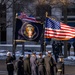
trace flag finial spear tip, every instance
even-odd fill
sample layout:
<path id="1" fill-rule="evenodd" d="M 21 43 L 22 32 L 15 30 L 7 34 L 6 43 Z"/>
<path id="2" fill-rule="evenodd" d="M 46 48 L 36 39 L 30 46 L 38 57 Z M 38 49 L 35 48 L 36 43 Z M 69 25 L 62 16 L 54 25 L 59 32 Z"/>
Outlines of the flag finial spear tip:
<path id="1" fill-rule="evenodd" d="M 16 19 L 18 15 L 18 14 L 17 12 L 16 15 Z"/>
<path id="2" fill-rule="evenodd" d="M 48 17 L 48 12 L 46 12 L 46 17 Z"/>

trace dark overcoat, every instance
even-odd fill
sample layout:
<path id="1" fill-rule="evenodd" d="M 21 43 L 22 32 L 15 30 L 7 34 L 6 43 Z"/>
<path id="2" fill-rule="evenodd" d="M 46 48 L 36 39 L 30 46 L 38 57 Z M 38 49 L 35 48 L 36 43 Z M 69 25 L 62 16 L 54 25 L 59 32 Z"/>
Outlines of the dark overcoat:
<path id="1" fill-rule="evenodd" d="M 30 61 L 30 57 L 29 59 L 28 57 L 24 59 L 24 71 L 25 75 L 30 75 L 31 73 Z"/>
<path id="2" fill-rule="evenodd" d="M 19 60 L 17 64 L 18 70 L 17 71 L 17 75 L 24 75 L 24 64 L 23 60 Z"/>

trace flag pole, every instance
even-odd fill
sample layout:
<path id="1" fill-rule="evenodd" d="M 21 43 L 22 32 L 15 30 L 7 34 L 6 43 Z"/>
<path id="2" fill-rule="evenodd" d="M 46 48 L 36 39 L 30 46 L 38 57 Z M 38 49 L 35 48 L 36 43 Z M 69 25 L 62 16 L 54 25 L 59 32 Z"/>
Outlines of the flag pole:
<path id="1" fill-rule="evenodd" d="M 14 56 L 15 54 L 16 43 L 15 40 L 15 27 L 16 21 L 15 14 L 16 16 L 15 11 L 15 10 L 14 6 L 15 8 L 14 4 L 14 0 L 13 1 L 13 34 L 12 38 L 13 36 L 12 41 L 12 52 Z"/>
<path id="2" fill-rule="evenodd" d="M 43 39 L 44 40 L 43 44 L 45 53 L 46 51 L 46 41 Z M 44 35 L 45 27 L 45 22 L 44 20 L 43 31 L 44 29 L 43 33 L 43 37 L 44 39 Z M 46 19 L 48 16 L 48 12 L 46 12 L 45 15 Z"/>
<path id="3" fill-rule="evenodd" d="M 45 21 L 43 21 L 43 32 L 41 38 L 41 48 L 42 54 L 45 50 L 46 52 L 45 40 L 44 42 L 44 37 L 45 25 Z M 47 17 L 48 13 L 47 11 L 45 14 L 45 17 Z"/>

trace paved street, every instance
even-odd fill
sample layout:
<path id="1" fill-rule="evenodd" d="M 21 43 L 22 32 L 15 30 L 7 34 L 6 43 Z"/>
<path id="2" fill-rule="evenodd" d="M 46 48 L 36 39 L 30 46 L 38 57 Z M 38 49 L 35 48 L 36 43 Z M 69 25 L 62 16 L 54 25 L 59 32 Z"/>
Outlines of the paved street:
<path id="1" fill-rule="evenodd" d="M 65 75 L 75 75 L 75 66 L 73 65 L 65 65 Z M 4 60 L 0 60 L 0 75 L 7 75 L 6 66 L 6 65 Z"/>

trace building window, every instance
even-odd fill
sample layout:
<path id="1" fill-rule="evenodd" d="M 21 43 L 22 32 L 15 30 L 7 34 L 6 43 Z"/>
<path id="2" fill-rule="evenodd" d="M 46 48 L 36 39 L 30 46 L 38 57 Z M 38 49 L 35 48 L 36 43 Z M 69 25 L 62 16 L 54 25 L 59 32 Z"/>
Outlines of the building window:
<path id="1" fill-rule="evenodd" d="M 67 8 L 67 14 L 68 16 L 72 16 L 75 15 L 75 8 Z"/>
<path id="2" fill-rule="evenodd" d="M 0 43 L 6 43 L 6 27 L 5 29 L 6 25 L 6 5 L 4 4 L 5 5 L 0 4 Z"/>

